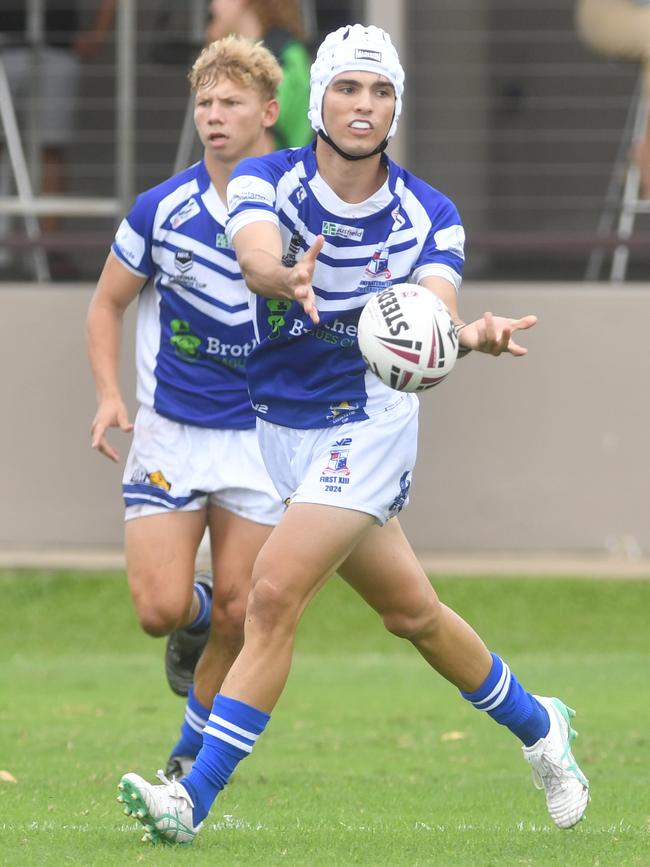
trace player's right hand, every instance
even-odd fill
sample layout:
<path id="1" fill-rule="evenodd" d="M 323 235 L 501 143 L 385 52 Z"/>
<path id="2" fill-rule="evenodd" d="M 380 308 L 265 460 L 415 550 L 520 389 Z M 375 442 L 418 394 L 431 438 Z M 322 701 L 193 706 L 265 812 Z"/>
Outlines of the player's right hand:
<path id="1" fill-rule="evenodd" d="M 324 244 L 324 237 L 319 235 L 312 246 L 308 249 L 300 261 L 291 269 L 290 284 L 294 295 L 294 299 L 301 304 L 305 312 L 311 319 L 314 324 L 318 324 L 320 320 L 316 304 L 316 297 L 313 289 L 312 282 L 317 258 Z"/>
<path id="2" fill-rule="evenodd" d="M 91 426 L 91 446 L 109 459 L 115 462 L 119 461 L 119 453 L 111 447 L 106 438 L 106 433 L 109 428 L 116 427 L 126 433 L 133 431 L 133 425 L 129 420 L 127 408 L 122 400 L 117 398 L 109 400 L 105 400 L 101 402 Z"/>

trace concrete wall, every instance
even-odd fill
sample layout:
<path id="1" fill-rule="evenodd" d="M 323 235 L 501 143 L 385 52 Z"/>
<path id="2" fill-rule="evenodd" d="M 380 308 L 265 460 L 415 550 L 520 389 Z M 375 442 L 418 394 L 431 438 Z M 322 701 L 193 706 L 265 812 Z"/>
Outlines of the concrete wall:
<path id="1" fill-rule="evenodd" d="M 650 553 L 650 525 L 647 508 L 649 477 L 647 450 L 650 413 L 646 330 L 650 317 L 649 287 L 602 288 L 573 284 L 508 285 L 468 284 L 463 289 L 462 309 L 466 318 L 488 309 L 514 315 L 536 312 L 540 324 L 521 339 L 531 350 L 527 358 L 470 356 L 459 363 L 447 382 L 422 397 L 420 453 L 411 503 L 402 520 L 417 551 L 614 551 L 629 556 Z M 22 285 L 0 289 L 0 306 L 3 334 L 0 343 L 0 444 L 3 495 L 0 504 L 0 548 L 23 547 L 120 545 L 122 531 L 121 470 L 90 450 L 89 427 L 94 411 L 94 392 L 84 350 L 83 325 L 92 286 L 35 287 Z M 124 337 L 124 392 L 132 397 L 133 317 L 129 316 Z M 126 453 L 129 438 L 114 432 L 111 439 Z"/>

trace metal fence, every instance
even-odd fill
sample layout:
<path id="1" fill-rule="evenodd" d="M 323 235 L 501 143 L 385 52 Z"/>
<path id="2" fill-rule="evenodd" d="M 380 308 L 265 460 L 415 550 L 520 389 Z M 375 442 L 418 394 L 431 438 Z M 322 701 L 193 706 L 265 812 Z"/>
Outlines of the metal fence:
<path id="1" fill-rule="evenodd" d="M 572 3 L 560 0 L 418 0 L 329 2 L 315 0 L 312 11 L 317 32 L 344 22 L 382 14 L 384 5 L 404 18 L 402 56 L 408 78 L 402 134 L 404 159 L 412 170 L 451 196 L 459 207 L 468 232 L 468 277 L 495 279 L 581 279 L 597 237 L 611 175 L 622 152 L 625 165 L 627 153 L 621 139 L 639 71 L 634 64 L 612 63 L 590 53 L 580 42 L 574 28 Z M 208 0 L 119 0 L 115 36 L 98 59 L 86 66 L 82 92 L 77 105 L 77 135 L 67 154 L 67 196 L 60 209 L 66 216 L 62 235 L 46 239 L 46 246 L 73 248 L 83 276 L 92 276 L 110 240 L 117 215 L 125 210 L 136 192 L 160 181 L 173 170 L 187 104 L 187 68 L 200 47 Z M 631 240 L 630 278 L 646 279 L 650 244 L 646 226 L 640 217 Z M 30 233 L 15 215 L 25 213 L 24 206 L 4 195 L 0 211 L 14 213 L 8 238 L 13 248 L 31 249 Z M 606 252 L 616 244 L 611 225 L 601 245 Z M 94 0 L 82 0 L 87 16 Z M 27 259 L 26 276 L 33 276 L 33 264 Z M 95 217 L 77 209 L 95 207 Z"/>

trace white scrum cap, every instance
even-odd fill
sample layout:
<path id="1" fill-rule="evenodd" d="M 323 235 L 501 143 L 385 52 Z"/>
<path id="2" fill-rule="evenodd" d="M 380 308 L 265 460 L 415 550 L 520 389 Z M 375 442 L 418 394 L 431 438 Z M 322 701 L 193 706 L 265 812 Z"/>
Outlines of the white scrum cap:
<path id="1" fill-rule="evenodd" d="M 321 130 L 327 135 L 322 116 L 322 107 L 325 90 L 335 76 L 342 72 L 354 70 L 374 72 L 387 78 L 394 86 L 396 98 L 395 113 L 387 138 L 391 137 L 395 134 L 402 107 L 402 98 L 404 86 L 404 72 L 397 53 L 388 34 L 379 27 L 355 24 L 342 27 L 328 35 L 319 47 L 316 58 L 311 68 L 310 82 L 311 83 L 309 117 L 313 129 L 317 132 Z"/>

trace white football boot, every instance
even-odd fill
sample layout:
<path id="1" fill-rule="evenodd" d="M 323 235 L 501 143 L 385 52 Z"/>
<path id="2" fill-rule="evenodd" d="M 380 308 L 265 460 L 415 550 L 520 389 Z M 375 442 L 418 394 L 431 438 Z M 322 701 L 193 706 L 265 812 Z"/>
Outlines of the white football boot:
<path id="1" fill-rule="evenodd" d="M 576 712 L 557 698 L 534 696 L 548 711 L 550 722 L 550 729 L 546 737 L 542 738 L 530 747 L 522 747 L 524 756 L 531 766 L 534 784 L 537 788 L 545 791 L 547 807 L 552 819 L 559 828 L 566 829 L 573 827 L 583 818 L 589 799 L 589 782 L 579 768 L 571 751 L 571 744 L 577 735 L 569 722 Z"/>
<path id="2" fill-rule="evenodd" d="M 152 785 L 135 773 L 128 773 L 122 777 L 118 787 L 120 793 L 117 800 L 124 804 L 124 813 L 137 819 L 146 828 L 143 840 L 155 843 L 191 843 L 203 824 L 193 826 L 193 803 L 185 788 L 178 782 L 169 780 L 160 769 L 157 774 L 163 785 Z"/>

